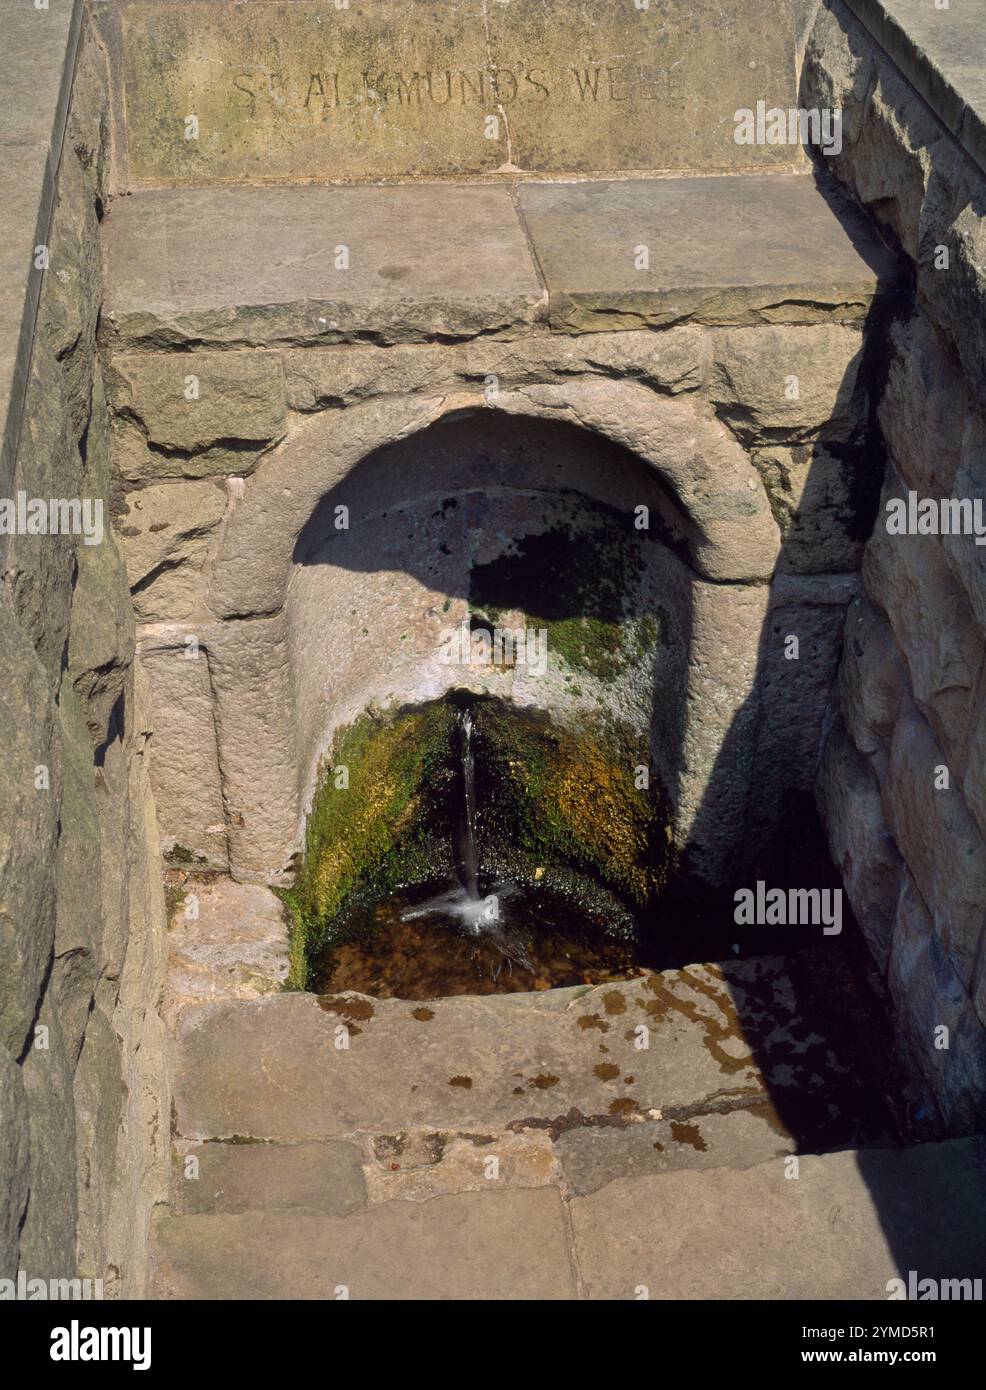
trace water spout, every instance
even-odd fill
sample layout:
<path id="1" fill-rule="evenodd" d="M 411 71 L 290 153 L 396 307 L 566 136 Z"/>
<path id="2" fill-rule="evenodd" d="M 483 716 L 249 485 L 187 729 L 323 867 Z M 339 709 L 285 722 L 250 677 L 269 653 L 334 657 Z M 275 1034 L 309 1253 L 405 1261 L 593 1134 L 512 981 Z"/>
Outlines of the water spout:
<path id="1" fill-rule="evenodd" d="M 473 724 L 471 712 L 466 709 L 459 712 L 460 761 L 463 803 L 463 816 L 460 827 L 458 850 L 462 885 L 470 899 L 479 900 L 478 850 L 476 832 L 476 813 L 475 763 L 473 747 Z"/>
<path id="2" fill-rule="evenodd" d="M 458 711 L 462 813 L 456 836 L 456 856 L 460 885 L 401 915 L 407 921 L 434 916 L 449 918 L 469 935 L 476 937 L 484 936 L 493 941 L 504 956 L 525 969 L 534 971 L 523 934 L 509 927 L 502 906 L 516 891 L 516 885 L 509 883 L 496 884 L 493 891 L 483 896 L 480 891 L 477 828 L 477 804 L 473 739 L 474 726 L 471 711 L 467 708 Z"/>

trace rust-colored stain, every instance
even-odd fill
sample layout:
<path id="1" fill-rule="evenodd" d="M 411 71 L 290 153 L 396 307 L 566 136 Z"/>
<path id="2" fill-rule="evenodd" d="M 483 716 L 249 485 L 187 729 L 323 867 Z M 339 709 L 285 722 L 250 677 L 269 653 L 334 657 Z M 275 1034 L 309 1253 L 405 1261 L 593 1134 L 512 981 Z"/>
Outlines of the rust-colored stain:
<path id="1" fill-rule="evenodd" d="M 675 1013 L 698 1025 L 703 1035 L 703 1042 L 723 1073 L 731 1075 L 755 1065 L 751 1054 L 732 1056 L 725 1049 L 724 1044 L 732 1039 L 746 1042 L 735 1006 L 725 989 L 717 989 L 707 981 L 684 968 L 678 972 L 678 978 L 711 1001 L 722 1017 L 708 1016 L 701 1012 L 698 1002 L 676 995 L 663 976 L 655 975 L 645 980 L 645 987 L 653 997 L 649 1000 L 642 996 L 637 1002 L 656 1020 L 661 1021 Z"/>
<path id="2" fill-rule="evenodd" d="M 613 1100 L 608 1107 L 608 1112 L 610 1115 L 628 1117 L 633 1114 L 638 1112 L 639 1108 L 637 1102 L 631 1098 L 624 1097 Z"/>
<path id="3" fill-rule="evenodd" d="M 635 1076 L 631 1074 L 624 1077 L 624 1084 L 629 1085 L 635 1084 Z"/>
<path id="4" fill-rule="evenodd" d="M 540 1074 L 529 1079 L 528 1083 L 531 1087 L 543 1090 L 548 1089 L 558 1084 L 559 1077 L 549 1074 Z"/>
<path id="5" fill-rule="evenodd" d="M 607 1081 L 614 1080 L 619 1074 L 619 1069 L 614 1063 L 598 1063 L 594 1069 L 595 1074 L 600 1080 Z"/>
<path id="6" fill-rule="evenodd" d="M 426 1007 L 422 1006 L 414 1009 L 412 1012 L 412 1017 L 419 1021 L 428 1021 L 434 1018 L 434 1011 Z"/>
<path id="7" fill-rule="evenodd" d="M 606 1013 L 610 1015 L 619 1015 L 626 1012 L 626 1001 L 624 995 L 619 991 L 608 991 L 603 997 L 603 1004 Z"/>
<path id="8" fill-rule="evenodd" d="M 707 1151 L 708 1145 L 701 1135 L 697 1125 L 679 1121 L 672 1121 L 670 1126 L 672 1137 L 677 1143 L 689 1145 L 700 1152 Z"/>
<path id="9" fill-rule="evenodd" d="M 323 995 L 318 998 L 319 1007 L 324 1011 L 335 1013 L 339 1015 L 349 1022 L 357 1020 L 366 1021 L 374 1016 L 374 1011 L 372 1003 L 369 999 L 359 996 L 333 995 Z"/>
<path id="10" fill-rule="evenodd" d="M 658 1141 L 654 1141 L 653 1147 L 656 1151 L 660 1152 L 664 1152 L 664 1146 Z"/>
<path id="11" fill-rule="evenodd" d="M 470 1089 L 473 1083 L 471 1077 L 462 1075 L 457 1075 L 449 1079 L 449 1085 L 466 1089 Z"/>
<path id="12" fill-rule="evenodd" d="M 579 1017 L 578 1022 L 578 1027 L 583 1030 L 597 1029 L 602 1032 L 607 1032 L 610 1025 L 597 1014 L 584 1014 Z"/>

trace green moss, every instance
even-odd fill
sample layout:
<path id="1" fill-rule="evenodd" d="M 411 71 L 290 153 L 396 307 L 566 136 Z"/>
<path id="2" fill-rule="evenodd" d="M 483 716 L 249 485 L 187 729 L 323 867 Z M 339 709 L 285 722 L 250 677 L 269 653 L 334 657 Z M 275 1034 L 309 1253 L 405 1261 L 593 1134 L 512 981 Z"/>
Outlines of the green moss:
<path id="1" fill-rule="evenodd" d="M 644 908 L 664 886 L 669 868 L 671 834 L 668 801 L 661 788 L 637 788 L 636 767 L 650 764 L 645 740 L 614 724 L 605 729 L 565 730 L 551 724 L 544 715 L 517 710 L 495 701 L 478 704 L 475 715 L 479 802 L 483 810 L 480 827 L 483 858 L 493 867 L 512 855 L 548 868 L 562 866 L 605 887 L 636 908 Z"/>
<path id="2" fill-rule="evenodd" d="M 527 627 L 547 630 L 549 650 L 570 668 L 606 682 L 615 680 L 629 664 L 642 657 L 668 635 L 667 614 L 636 618 L 637 598 L 645 570 L 645 541 L 627 530 L 627 522 L 614 513 L 603 512 L 584 535 L 561 525 L 521 540 L 513 553 L 473 568 L 470 582 L 470 606 L 481 608 L 494 626 L 505 612 L 523 613 Z"/>
<path id="3" fill-rule="evenodd" d="M 426 881 L 449 868 L 451 749 L 452 709 L 443 701 L 388 717 L 365 715 L 337 735 L 327 764 L 322 770 L 307 825 L 303 861 L 292 888 L 280 892 L 291 913 L 288 988 L 301 989 L 307 987 L 311 960 L 331 943 L 344 939 L 349 920 L 358 904 L 378 901 L 399 886 Z"/>
<path id="4" fill-rule="evenodd" d="M 670 817 L 664 793 L 635 786 L 636 767 L 649 764 L 646 742 L 615 723 L 574 730 L 559 728 L 547 717 L 495 700 L 470 700 L 473 713 L 481 877 L 488 883 L 506 878 L 563 891 L 579 912 L 617 934 L 631 936 L 635 930 L 634 912 L 648 905 L 664 885 L 669 865 Z M 461 803 L 459 730 L 452 698 L 386 716 L 366 715 L 339 733 L 320 779 L 307 827 L 305 852 L 293 887 L 280 893 L 290 912 L 288 989 L 308 989 L 316 963 L 336 946 L 376 930 L 373 908 L 405 886 L 454 882 L 453 847 Z M 348 771 L 348 786 L 338 786 L 342 769 Z"/>
<path id="5" fill-rule="evenodd" d="M 177 865 L 189 865 L 206 862 L 204 856 L 198 855 L 186 847 L 176 843 L 165 857 L 169 863 Z"/>
<path id="6" fill-rule="evenodd" d="M 183 885 L 166 882 L 164 891 L 165 895 L 166 915 L 166 921 L 169 927 L 175 914 L 187 897 L 187 891 Z"/>

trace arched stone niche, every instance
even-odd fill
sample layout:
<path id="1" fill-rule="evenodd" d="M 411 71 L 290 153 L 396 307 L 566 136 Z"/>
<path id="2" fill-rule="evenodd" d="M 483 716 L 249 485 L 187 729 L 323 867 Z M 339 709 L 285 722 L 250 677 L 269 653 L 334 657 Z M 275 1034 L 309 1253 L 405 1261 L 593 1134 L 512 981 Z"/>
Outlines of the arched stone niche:
<path id="1" fill-rule="evenodd" d="M 649 736 L 653 769 L 672 795 L 679 845 L 686 845 L 699 807 L 717 795 L 716 842 L 700 847 L 709 879 L 740 830 L 748 785 L 744 775 L 718 775 L 720 790 L 709 786 L 727 730 L 750 693 L 779 537 L 759 478 L 742 448 L 714 418 L 689 400 L 663 397 L 635 384 L 593 378 L 484 395 L 389 396 L 303 420 L 235 493 L 209 573 L 207 601 L 215 620 L 199 629 L 207 658 L 230 868 L 238 878 L 279 878 L 299 848 L 319 764 L 336 731 L 370 705 L 386 707 L 433 698 L 454 687 L 484 689 L 564 717 L 601 707 Z M 464 671 L 441 661 L 444 636 L 467 616 L 471 570 L 490 566 L 528 539 L 568 528 L 573 546 L 591 546 L 595 516 L 623 525 L 629 547 L 643 542 L 646 560 L 634 612 L 659 617 L 662 639 L 652 656 L 605 680 L 551 669 L 543 679 L 522 671 Z M 526 607 L 536 614 L 552 597 L 538 593 Z M 639 532 L 633 523 L 644 514 L 650 528 Z"/>

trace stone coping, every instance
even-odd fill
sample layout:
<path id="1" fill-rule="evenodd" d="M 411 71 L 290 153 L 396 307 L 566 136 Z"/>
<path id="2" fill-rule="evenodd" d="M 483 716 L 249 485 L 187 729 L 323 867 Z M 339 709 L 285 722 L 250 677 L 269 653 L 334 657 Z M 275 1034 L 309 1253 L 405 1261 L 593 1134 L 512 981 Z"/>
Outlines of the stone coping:
<path id="1" fill-rule="evenodd" d="M 516 186 L 421 184 L 402 186 L 235 188 L 144 191 L 114 202 L 104 225 L 108 264 L 104 328 L 113 345 L 157 348 L 354 342 L 394 343 L 527 334 L 539 328 L 571 333 L 667 325 L 687 320 L 720 325 L 833 321 L 862 322 L 876 292 L 893 279 L 893 262 L 870 230 L 839 202 L 820 193 L 812 174 L 558 183 Z"/>
<path id="2" fill-rule="evenodd" d="M 36 9 L 30 0 L 0 0 L 0 110 L 4 114 L 0 135 L 0 207 L 3 227 L 0 236 L 0 455 L 0 492 L 9 495 L 20 430 L 42 274 L 34 265 L 35 248 L 46 243 L 54 203 L 55 183 L 64 135 L 83 8 L 81 0 L 49 0 L 45 9 Z"/>
<path id="3" fill-rule="evenodd" d="M 982 0 L 953 0 L 948 9 L 936 9 L 931 0 L 845 0 L 851 10 L 974 161 L 986 173 L 986 3 Z"/>

